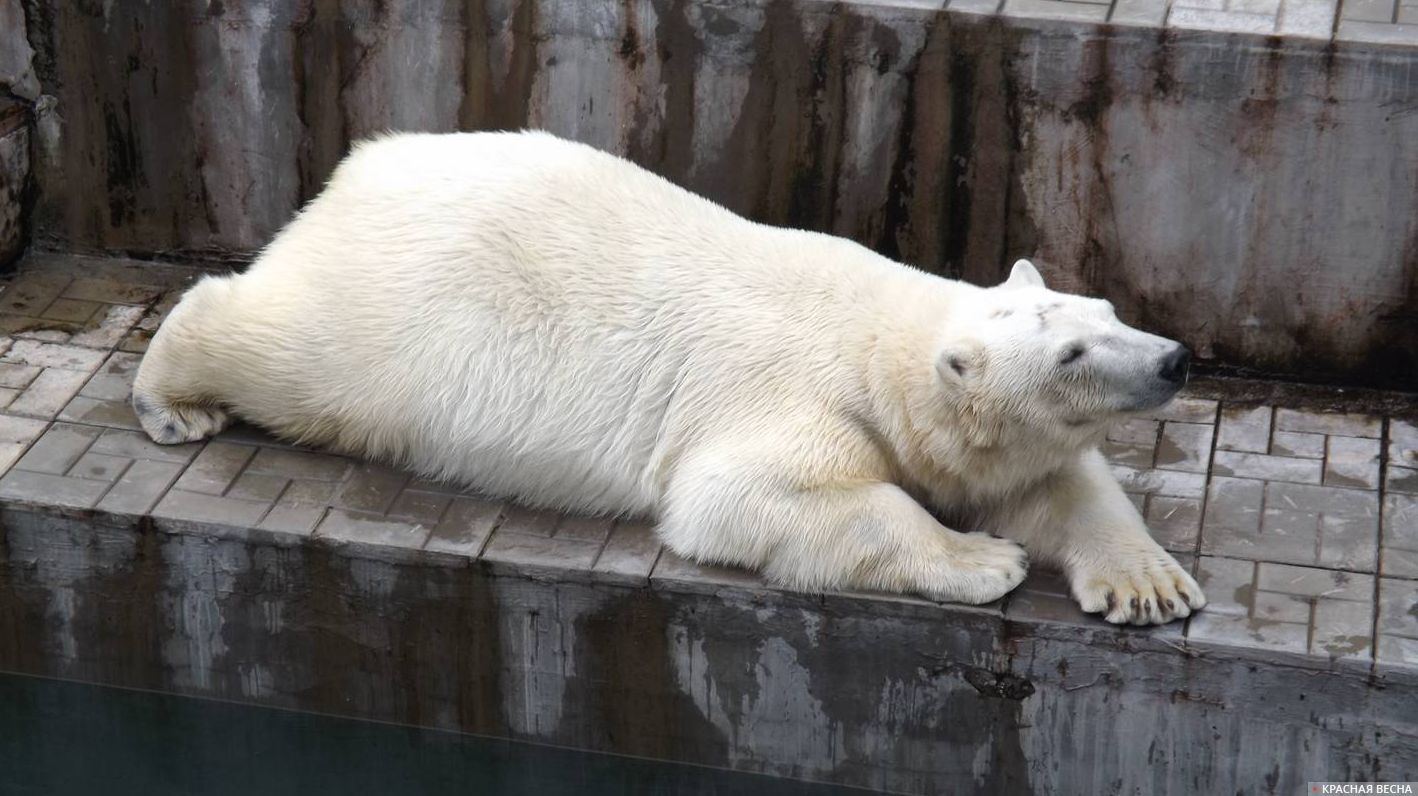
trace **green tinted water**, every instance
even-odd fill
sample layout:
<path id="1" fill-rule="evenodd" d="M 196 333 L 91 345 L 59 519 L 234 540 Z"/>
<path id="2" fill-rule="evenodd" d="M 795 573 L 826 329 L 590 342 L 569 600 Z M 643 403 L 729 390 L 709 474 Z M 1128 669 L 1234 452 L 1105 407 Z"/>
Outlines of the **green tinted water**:
<path id="1" fill-rule="evenodd" d="M 262 796 L 327 794 L 526 794 L 538 796 L 617 794 L 776 794 L 813 796 L 859 792 L 732 772 L 390 725 L 35 678 L 0 674 L 0 794 L 141 796 L 231 794 Z"/>

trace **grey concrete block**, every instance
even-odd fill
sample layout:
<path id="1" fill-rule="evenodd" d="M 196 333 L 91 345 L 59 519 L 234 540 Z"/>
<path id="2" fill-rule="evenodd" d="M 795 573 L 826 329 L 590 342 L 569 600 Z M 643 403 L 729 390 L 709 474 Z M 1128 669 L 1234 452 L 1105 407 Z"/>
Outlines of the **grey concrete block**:
<path id="1" fill-rule="evenodd" d="M 1384 496 L 1383 509 L 1382 546 L 1383 574 L 1409 578 L 1418 578 L 1418 495 L 1404 494 L 1388 494 Z"/>
<path id="2" fill-rule="evenodd" d="M 260 450 L 247 446 L 218 442 L 209 442 L 199 453 L 176 483 L 175 488 L 187 492 L 218 496 L 223 495 L 237 477 Z"/>
<path id="3" fill-rule="evenodd" d="M 602 544 L 509 532 L 504 525 L 495 531 L 482 552 L 482 559 L 493 565 L 493 571 L 509 574 L 533 576 L 549 575 L 570 580 L 586 580 Z"/>
<path id="4" fill-rule="evenodd" d="M 1217 441 L 1217 449 L 1258 453 L 1267 453 L 1269 449 L 1273 409 L 1269 407 L 1237 407 L 1227 406 L 1221 410 Z"/>
<path id="5" fill-rule="evenodd" d="M 434 528 L 425 545 L 428 550 L 466 556 L 470 558 L 478 557 L 501 518 L 504 508 L 502 503 L 467 497 L 455 497 L 439 523 Z"/>
<path id="6" fill-rule="evenodd" d="M 129 305 L 147 305 L 159 297 L 164 291 L 163 287 L 138 283 L 110 277 L 101 277 L 87 278 L 81 277 L 72 280 L 64 289 L 61 294 L 65 298 L 110 304 Z"/>
<path id="7" fill-rule="evenodd" d="M 663 549 L 651 574 L 651 582 L 658 588 L 664 588 L 682 592 L 714 595 L 725 588 L 749 592 L 762 591 L 768 589 L 760 578 L 751 572 L 736 568 L 712 565 L 700 565 L 676 555 L 668 549 Z"/>
<path id="8" fill-rule="evenodd" d="M 258 448 L 248 467 L 249 471 L 258 474 L 284 476 L 295 479 L 330 481 L 342 481 L 350 466 L 350 460 L 334 455 L 296 450 L 263 447 Z"/>
<path id="9" fill-rule="evenodd" d="M 290 481 L 284 491 L 258 525 L 261 529 L 294 534 L 307 535 L 313 533 L 318 525 L 324 518 L 335 493 L 336 485 L 330 482 L 301 480 Z"/>
<path id="10" fill-rule="evenodd" d="M 1418 494 L 1418 468 L 1402 467 L 1390 464 L 1386 469 L 1385 489 L 1390 492 L 1406 494 Z"/>
<path id="11" fill-rule="evenodd" d="M 1379 586 L 1376 650 L 1376 656 L 1379 661 L 1408 668 L 1418 668 L 1418 581 L 1381 578 Z"/>
<path id="12" fill-rule="evenodd" d="M 73 465 L 90 447 L 100 435 L 102 429 L 64 424 L 54 424 L 31 446 L 29 450 L 15 465 L 16 469 L 59 475 L 66 474 Z"/>
<path id="13" fill-rule="evenodd" d="M 1390 466 L 1400 466 L 1414 468 L 1418 468 L 1418 423 L 1394 419 L 1390 421 L 1387 444 L 1388 450 L 1388 462 Z"/>
<path id="14" fill-rule="evenodd" d="M 88 373 L 55 368 L 45 368 L 27 388 L 6 407 L 7 413 L 40 418 L 52 418 L 61 412 L 88 379 Z"/>
<path id="15" fill-rule="evenodd" d="M 616 523 L 592 568 L 596 579 L 632 585 L 642 585 L 647 583 L 661 552 L 662 546 L 651 525 L 643 522 L 621 521 Z"/>
<path id="16" fill-rule="evenodd" d="M 1342 5 L 1341 20 L 1356 20 L 1372 22 L 1392 23 L 1397 12 L 1397 0 L 1345 0 Z"/>
<path id="17" fill-rule="evenodd" d="M 406 489 L 397 496 L 387 512 L 388 517 L 423 525 L 431 528 L 437 526 L 453 500 L 451 495 L 437 493 L 416 491 Z"/>
<path id="18" fill-rule="evenodd" d="M 516 504 L 508 504 L 498 529 L 522 535 L 548 537 L 553 537 L 562 520 L 561 515 L 549 511 L 532 509 Z"/>
<path id="19" fill-rule="evenodd" d="M 334 506 L 356 512 L 381 515 L 387 511 L 400 494 L 410 477 L 409 473 L 380 464 L 365 462 L 356 462 L 339 492 Z"/>
<path id="20" fill-rule="evenodd" d="M 1109 18 L 1110 22 L 1121 25 L 1131 25 L 1149 27 L 1162 27 L 1168 8 L 1167 0 L 1116 0 Z"/>
<path id="21" fill-rule="evenodd" d="M 266 503 L 239 500 L 206 493 L 187 491 L 180 488 L 181 480 L 162 498 L 152 512 L 154 517 L 242 528 L 255 527 L 270 506 Z"/>
<path id="22" fill-rule="evenodd" d="M 1352 413 L 1333 413 L 1277 408 L 1275 419 L 1275 426 L 1277 430 L 1327 434 L 1345 436 L 1379 438 L 1381 430 L 1380 419 L 1371 415 Z"/>
<path id="23" fill-rule="evenodd" d="M 1169 552 L 1193 553 L 1197 548 L 1201 531 L 1202 501 L 1192 498 L 1177 498 L 1160 495 L 1151 495 L 1148 500 L 1144 516 L 1153 537 Z"/>
<path id="24" fill-rule="evenodd" d="M 133 460 L 90 452 L 85 454 L 69 469 L 67 476 L 75 478 L 81 478 L 109 483 L 116 481 L 130 465 Z"/>
<path id="25" fill-rule="evenodd" d="M 0 498 L 38 504 L 79 508 L 91 508 L 109 488 L 108 482 L 72 478 L 44 473 L 13 470 L 0 479 Z"/>
<path id="26" fill-rule="evenodd" d="M 1328 40 L 1332 37 L 1338 2 L 1334 0 L 1282 0 L 1279 16 L 1278 32 L 1282 35 Z"/>
<path id="27" fill-rule="evenodd" d="M 16 340 L 0 359 L 5 362 L 87 373 L 91 373 L 100 366 L 106 357 L 106 352 L 87 348 L 30 340 Z"/>
<path id="28" fill-rule="evenodd" d="M 0 387 L 23 390 L 42 372 L 42 368 L 35 366 L 0 362 Z"/>
<path id="29" fill-rule="evenodd" d="M 1335 436 L 1330 436 L 1324 471 L 1324 485 L 1372 490 L 1378 489 L 1380 470 L 1380 440 L 1375 439 Z"/>
<path id="30" fill-rule="evenodd" d="M 1109 5 L 1085 2 L 1068 2 L 1064 0 L 1005 0 L 1000 12 L 1003 16 L 1035 19 L 1104 22 L 1107 18 Z"/>
<path id="31" fill-rule="evenodd" d="M 1218 402 L 1214 400 L 1189 397 L 1184 395 L 1173 400 L 1166 405 L 1148 414 L 1153 420 L 1186 423 L 1216 424 Z"/>
<path id="32" fill-rule="evenodd" d="M 1327 436 L 1320 434 L 1280 431 L 1274 433 L 1270 452 L 1278 456 L 1323 459 L 1325 455 L 1325 451 Z"/>
<path id="33" fill-rule="evenodd" d="M 1218 450 L 1215 454 L 1212 473 L 1222 476 L 1250 478 L 1262 480 L 1285 481 L 1308 484 L 1321 484 L 1324 468 L 1321 461 L 1260 454 Z"/>
<path id="34" fill-rule="evenodd" d="M 429 535 L 430 527 L 413 523 L 338 509 L 331 509 L 316 529 L 316 536 L 346 543 L 356 543 L 372 547 L 395 548 L 408 552 L 420 551 Z"/>
<path id="35" fill-rule="evenodd" d="M 117 513 L 140 515 L 150 512 L 182 470 L 182 465 L 170 462 L 136 460 L 132 463 L 108 492 L 99 502 L 96 507 L 102 510 Z"/>
<path id="36" fill-rule="evenodd" d="M 1158 470 L 1143 470 L 1115 465 L 1110 468 L 1126 492 L 1145 494 L 1160 494 L 1175 497 L 1200 498 L 1205 490 L 1206 478 L 1205 474 Z"/>
<path id="37" fill-rule="evenodd" d="M 204 443 L 198 442 L 167 446 L 155 444 L 144 432 L 116 429 L 102 429 L 100 435 L 93 445 L 92 450 L 97 453 L 101 453 L 141 460 L 158 461 L 184 464 L 192 460 L 204 447 Z"/>
<path id="38" fill-rule="evenodd" d="M 1157 447 L 1155 466 L 1160 469 L 1204 473 L 1208 471 L 1214 429 L 1213 425 L 1177 422 L 1165 422 Z"/>
<path id="39" fill-rule="evenodd" d="M 1260 14 L 1192 8 L 1180 8 L 1174 6 L 1168 16 L 1167 21 L 1168 27 L 1196 30 L 1222 31 L 1226 32 L 1266 34 L 1273 33 L 1277 25 L 1276 16 L 1269 14 Z"/>
<path id="40" fill-rule="evenodd" d="M 62 298 L 58 298 L 53 302 L 40 314 L 40 318 L 73 322 L 82 324 L 94 316 L 103 307 L 100 303 Z"/>

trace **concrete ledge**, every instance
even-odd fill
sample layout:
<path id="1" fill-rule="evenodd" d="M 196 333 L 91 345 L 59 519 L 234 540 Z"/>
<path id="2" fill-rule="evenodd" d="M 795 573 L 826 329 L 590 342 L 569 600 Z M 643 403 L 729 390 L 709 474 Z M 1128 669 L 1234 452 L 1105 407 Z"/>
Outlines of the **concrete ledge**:
<path id="1" fill-rule="evenodd" d="M 1310 780 L 1418 779 L 1418 427 L 1406 418 L 1239 403 L 1196 395 L 1113 430 L 1106 452 L 1160 541 L 1198 574 L 1212 605 L 1186 622 L 1153 629 L 1115 628 L 1078 612 L 1060 578 L 1039 572 L 999 603 L 971 608 L 900 595 L 791 593 L 768 587 L 744 571 L 694 565 L 662 550 L 645 524 L 533 512 L 370 463 L 294 448 L 244 427 L 192 446 L 156 447 L 140 433 L 127 406 L 129 380 L 148 336 L 197 271 L 39 255 L 0 294 L 0 381 L 0 559 L 0 670 L 273 705 L 904 792 L 943 792 L 970 783 L 989 792 L 1156 792 L 1173 780 L 1204 792 L 1245 790 L 1270 781 L 1279 793 Z"/>

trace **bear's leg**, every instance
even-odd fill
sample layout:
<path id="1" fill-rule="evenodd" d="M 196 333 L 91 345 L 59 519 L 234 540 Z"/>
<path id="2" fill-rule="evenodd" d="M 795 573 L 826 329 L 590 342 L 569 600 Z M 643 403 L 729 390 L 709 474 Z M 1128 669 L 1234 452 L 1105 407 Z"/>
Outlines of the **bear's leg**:
<path id="1" fill-rule="evenodd" d="M 177 444 L 200 440 L 218 433 L 228 425 L 230 418 L 208 386 L 202 383 L 203 374 L 209 369 L 208 356 L 200 342 L 205 336 L 190 324 L 211 322 L 213 293 L 221 291 L 223 284 L 209 278 L 195 286 L 174 309 L 152 340 L 135 376 L 131 404 L 144 431 L 158 444 Z"/>
<path id="2" fill-rule="evenodd" d="M 1195 580 L 1150 535 L 1144 521 L 1109 471 L 1101 455 L 1095 450 L 1084 454 L 1074 465 L 1051 478 L 1034 493 L 990 521 L 1005 536 L 1020 542 L 1036 560 L 1060 567 L 1068 578 L 1073 595 L 1085 612 L 1105 614 L 1106 621 L 1119 624 L 1157 624 L 1183 618 L 1206 605 L 1206 598 Z"/>
<path id="3" fill-rule="evenodd" d="M 672 482 L 662 506 L 658 531 L 669 549 L 682 556 L 707 563 L 727 563 L 761 569 L 770 581 L 809 591 L 838 588 L 852 588 L 917 593 L 939 600 L 977 604 L 996 600 L 1019 584 L 1027 572 L 1027 557 L 1017 544 L 986 534 L 963 534 L 944 527 L 899 487 L 889 483 L 871 482 L 800 488 L 770 475 L 786 472 L 780 465 L 765 462 L 756 466 L 736 466 L 722 461 L 681 469 Z"/>

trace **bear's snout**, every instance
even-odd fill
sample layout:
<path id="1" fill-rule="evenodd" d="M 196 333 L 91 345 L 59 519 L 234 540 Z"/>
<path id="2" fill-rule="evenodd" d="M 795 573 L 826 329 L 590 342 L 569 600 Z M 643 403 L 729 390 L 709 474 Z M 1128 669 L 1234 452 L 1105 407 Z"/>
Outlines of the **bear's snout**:
<path id="1" fill-rule="evenodd" d="M 1185 383 L 1188 377 L 1191 355 L 1189 350 L 1184 346 L 1179 344 L 1170 352 L 1163 356 L 1158 374 L 1163 381 L 1179 387 Z"/>

